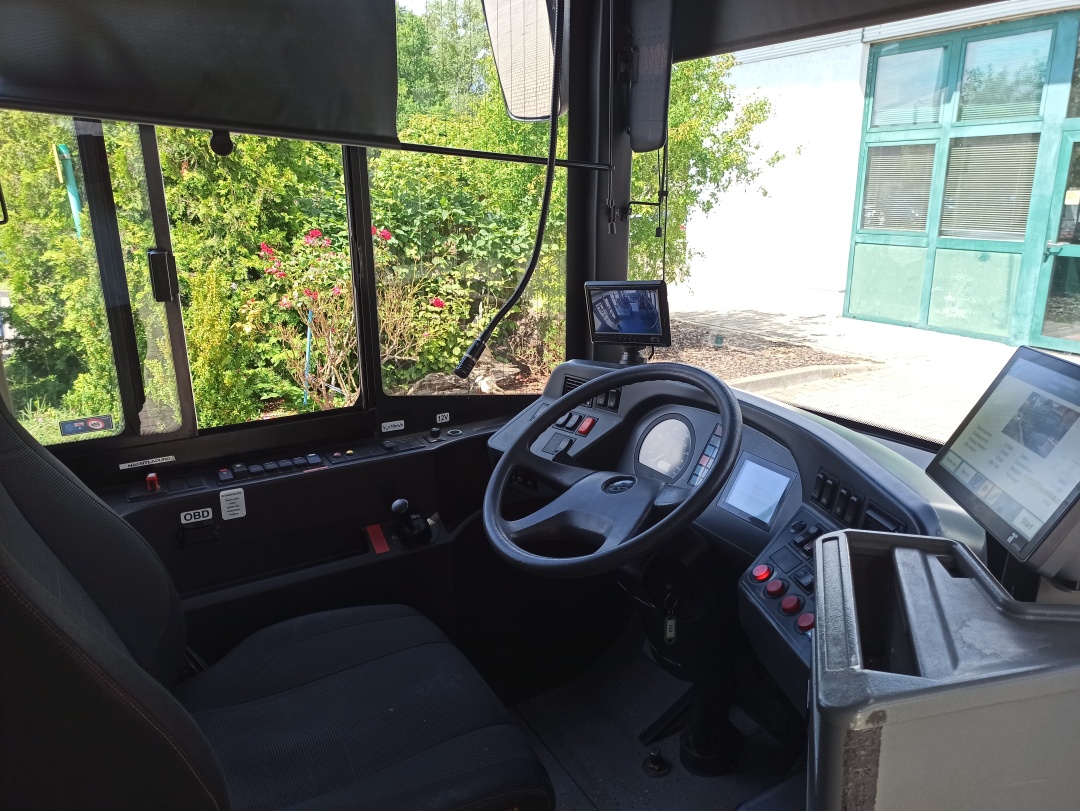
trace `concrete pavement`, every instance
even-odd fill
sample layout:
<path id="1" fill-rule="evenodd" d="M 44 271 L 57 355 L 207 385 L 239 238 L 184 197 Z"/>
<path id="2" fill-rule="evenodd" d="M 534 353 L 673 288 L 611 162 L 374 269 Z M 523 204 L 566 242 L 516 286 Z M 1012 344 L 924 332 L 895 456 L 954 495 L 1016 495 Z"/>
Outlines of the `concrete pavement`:
<path id="1" fill-rule="evenodd" d="M 947 439 L 1014 351 L 1013 347 L 991 341 L 841 317 L 837 299 L 830 297 L 820 307 L 808 306 L 805 297 L 800 305 L 779 313 L 763 309 L 692 310 L 685 305 L 672 311 L 672 318 L 703 326 L 720 334 L 743 332 L 869 361 L 849 372 L 839 367 L 834 377 L 806 380 L 806 375 L 777 372 L 772 382 L 756 380 L 753 391 L 777 400 L 941 441 Z"/>

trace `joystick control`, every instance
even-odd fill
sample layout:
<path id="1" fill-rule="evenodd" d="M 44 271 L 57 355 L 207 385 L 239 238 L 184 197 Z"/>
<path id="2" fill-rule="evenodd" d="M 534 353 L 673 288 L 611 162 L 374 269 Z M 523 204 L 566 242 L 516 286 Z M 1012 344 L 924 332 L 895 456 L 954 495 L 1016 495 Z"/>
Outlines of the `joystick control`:
<path id="1" fill-rule="evenodd" d="M 396 499 L 391 506 L 391 510 L 398 518 L 398 535 L 402 542 L 408 544 L 428 543 L 432 537 L 430 525 L 419 513 L 410 511 L 410 503 L 405 499 Z"/>

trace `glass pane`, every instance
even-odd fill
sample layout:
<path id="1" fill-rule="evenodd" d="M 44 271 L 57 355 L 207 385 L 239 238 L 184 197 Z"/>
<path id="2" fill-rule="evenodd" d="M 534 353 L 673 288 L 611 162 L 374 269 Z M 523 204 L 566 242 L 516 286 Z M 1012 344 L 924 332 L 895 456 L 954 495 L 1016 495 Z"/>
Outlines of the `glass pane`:
<path id="1" fill-rule="evenodd" d="M 1021 259 L 1019 254 L 939 249 L 936 253 L 928 323 L 934 326 L 1007 338 L 1019 274 Z"/>
<path id="2" fill-rule="evenodd" d="M 1041 332 L 1044 336 L 1061 339 L 1080 341 L 1080 257 L 1055 256 Z"/>
<path id="3" fill-rule="evenodd" d="M 1080 117 L 1080 43 L 1078 43 L 1077 53 L 1074 62 L 1068 102 L 1066 116 L 1070 118 Z"/>
<path id="4" fill-rule="evenodd" d="M 963 121 L 1036 116 L 1040 113 L 1043 88 L 1047 72 L 1052 31 L 1048 29 L 1000 38 L 969 42 L 966 48 L 963 75 L 960 90 L 959 119 Z"/>
<path id="5" fill-rule="evenodd" d="M 850 284 L 849 309 L 852 314 L 909 323 L 918 323 L 927 252 L 925 248 L 877 245 L 856 243 Z"/>
<path id="6" fill-rule="evenodd" d="M 359 394 L 358 349 L 353 300 L 341 148 L 333 145 L 254 136 L 233 136 L 235 150 L 225 158 L 210 152 L 207 131 L 158 128 L 158 138 L 178 272 L 198 423 L 203 428 L 353 405 Z"/>
<path id="7" fill-rule="evenodd" d="M 951 142 L 942 213 L 941 234 L 947 236 L 988 239 L 1023 240 L 1025 232 L 1039 142 L 1037 133 L 1011 136 L 994 136 L 955 139 Z"/>
<path id="8" fill-rule="evenodd" d="M 865 229 L 915 231 L 921 232 L 926 230 L 935 151 L 934 144 L 869 147 L 867 155 L 866 176 L 860 228 Z"/>
<path id="9" fill-rule="evenodd" d="M 871 122 L 872 127 L 937 123 L 940 119 L 946 49 L 942 47 L 931 49 L 881 56 L 877 61 Z"/>
<path id="10" fill-rule="evenodd" d="M 472 375 L 464 381 L 451 374 L 465 351 L 516 286 L 533 245 L 544 175 L 544 167 L 379 149 L 370 153 L 369 168 L 379 305 L 383 389 L 390 394 L 484 394 L 540 392 L 553 367 L 565 358 L 565 169 L 557 172 L 541 262 L 523 299 L 501 324 Z"/>
<path id="11" fill-rule="evenodd" d="M 145 435 L 173 432 L 182 427 L 171 343 L 164 304 L 155 301 L 150 282 L 147 251 L 156 247 L 138 129 L 137 125 L 106 122 L 104 128 L 118 222 L 146 399 L 140 413 L 140 434 Z"/>
<path id="12" fill-rule="evenodd" d="M 1056 241 L 1076 244 L 1080 243 L 1080 228 L 1078 228 L 1078 219 L 1080 219 L 1080 159 L 1080 142 L 1072 145 L 1070 159 Z"/>
<path id="13" fill-rule="evenodd" d="M 124 428 L 112 348 L 76 136 L 71 118 L 0 110 L 0 175 L 11 221 L 0 229 L 0 315 L 3 332 L 3 361 L 17 418 L 40 442 L 47 444 L 117 434 Z"/>
<path id="14" fill-rule="evenodd" d="M 397 22 L 398 76 L 398 135 L 403 142 L 540 156 L 546 156 L 549 124 L 515 122 L 508 116 L 492 53 L 481 0 L 398 0 Z M 565 158 L 567 118 L 561 118 L 560 156 Z M 530 93 L 529 82 L 517 80 L 514 85 L 521 92 Z"/>

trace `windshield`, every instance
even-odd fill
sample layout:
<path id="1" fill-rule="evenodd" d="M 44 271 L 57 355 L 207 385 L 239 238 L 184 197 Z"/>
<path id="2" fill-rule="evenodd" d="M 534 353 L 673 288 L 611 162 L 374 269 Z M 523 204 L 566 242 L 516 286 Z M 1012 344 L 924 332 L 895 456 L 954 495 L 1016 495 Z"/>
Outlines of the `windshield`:
<path id="1" fill-rule="evenodd" d="M 118 435 L 164 436 L 433 395 L 537 394 L 566 353 L 568 313 L 581 318 L 587 305 L 576 283 L 567 294 L 568 168 L 558 167 L 542 254 L 530 287 L 496 332 L 467 382 L 451 374 L 462 354 L 518 285 L 534 238 L 544 178 L 548 123 L 513 121 L 507 111 L 480 0 L 400 0 L 397 6 L 397 129 L 405 148 L 371 148 L 239 134 L 215 147 L 208 131 L 0 110 L 0 180 L 12 218 L 0 231 L 0 357 L 14 410 L 45 443 Z M 1019 344 L 1073 356 L 1080 348 L 1080 10 L 1030 16 L 1018 0 L 680 63 L 673 68 L 667 147 L 633 156 L 630 208 L 602 208 L 595 241 L 629 236 L 629 279 L 668 281 L 672 345 L 656 357 L 699 365 L 744 390 L 819 412 L 937 442 L 945 441 Z M 572 110 L 560 120 L 559 157 L 565 158 Z M 172 291 L 156 289 L 172 262 Z"/>
<path id="2" fill-rule="evenodd" d="M 731 57 L 676 65 L 672 90 L 669 229 L 667 256 L 673 347 L 657 354 L 706 367 L 740 388 L 803 407 L 941 442 L 950 435 L 1020 343 L 1070 355 L 1080 349 L 1080 67 L 1076 60 L 1078 12 L 1004 20 L 1022 4 L 999 4 L 736 53 Z M 657 223 L 654 209 L 635 208 L 636 273 L 645 277 L 658 272 L 661 240 L 649 239 Z M 710 115 L 708 139 L 688 148 L 680 134 Z M 655 185 L 635 190 L 635 199 L 656 198 Z M 655 155 L 640 155 L 636 162 L 650 165 L 656 178 Z"/>

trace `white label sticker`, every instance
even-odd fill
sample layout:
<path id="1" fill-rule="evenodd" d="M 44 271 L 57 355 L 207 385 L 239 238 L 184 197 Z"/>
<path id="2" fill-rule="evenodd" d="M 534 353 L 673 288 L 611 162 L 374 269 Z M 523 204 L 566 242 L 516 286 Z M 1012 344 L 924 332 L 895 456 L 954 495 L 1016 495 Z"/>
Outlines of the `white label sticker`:
<path id="1" fill-rule="evenodd" d="M 450 419 L 450 415 L 447 411 L 436 415 L 436 423 L 439 424 L 448 423 Z"/>
<path id="2" fill-rule="evenodd" d="M 230 520 L 240 518 L 246 516 L 246 507 L 245 496 L 243 488 L 234 488 L 236 489 L 225 490 L 220 493 L 220 499 L 222 518 L 224 520 Z"/>
<path id="3" fill-rule="evenodd" d="M 213 516 L 213 512 L 212 508 L 201 508 L 182 512 L 180 518 L 181 524 L 185 525 L 199 523 L 212 520 Z"/>
<path id="4" fill-rule="evenodd" d="M 175 456 L 170 455 L 161 457 L 120 464 L 119 469 L 123 470 L 143 467 L 156 464 L 175 461 Z"/>
<path id="5" fill-rule="evenodd" d="M 398 431 L 403 430 L 405 426 L 404 419 L 382 423 L 381 429 L 383 433 Z"/>

